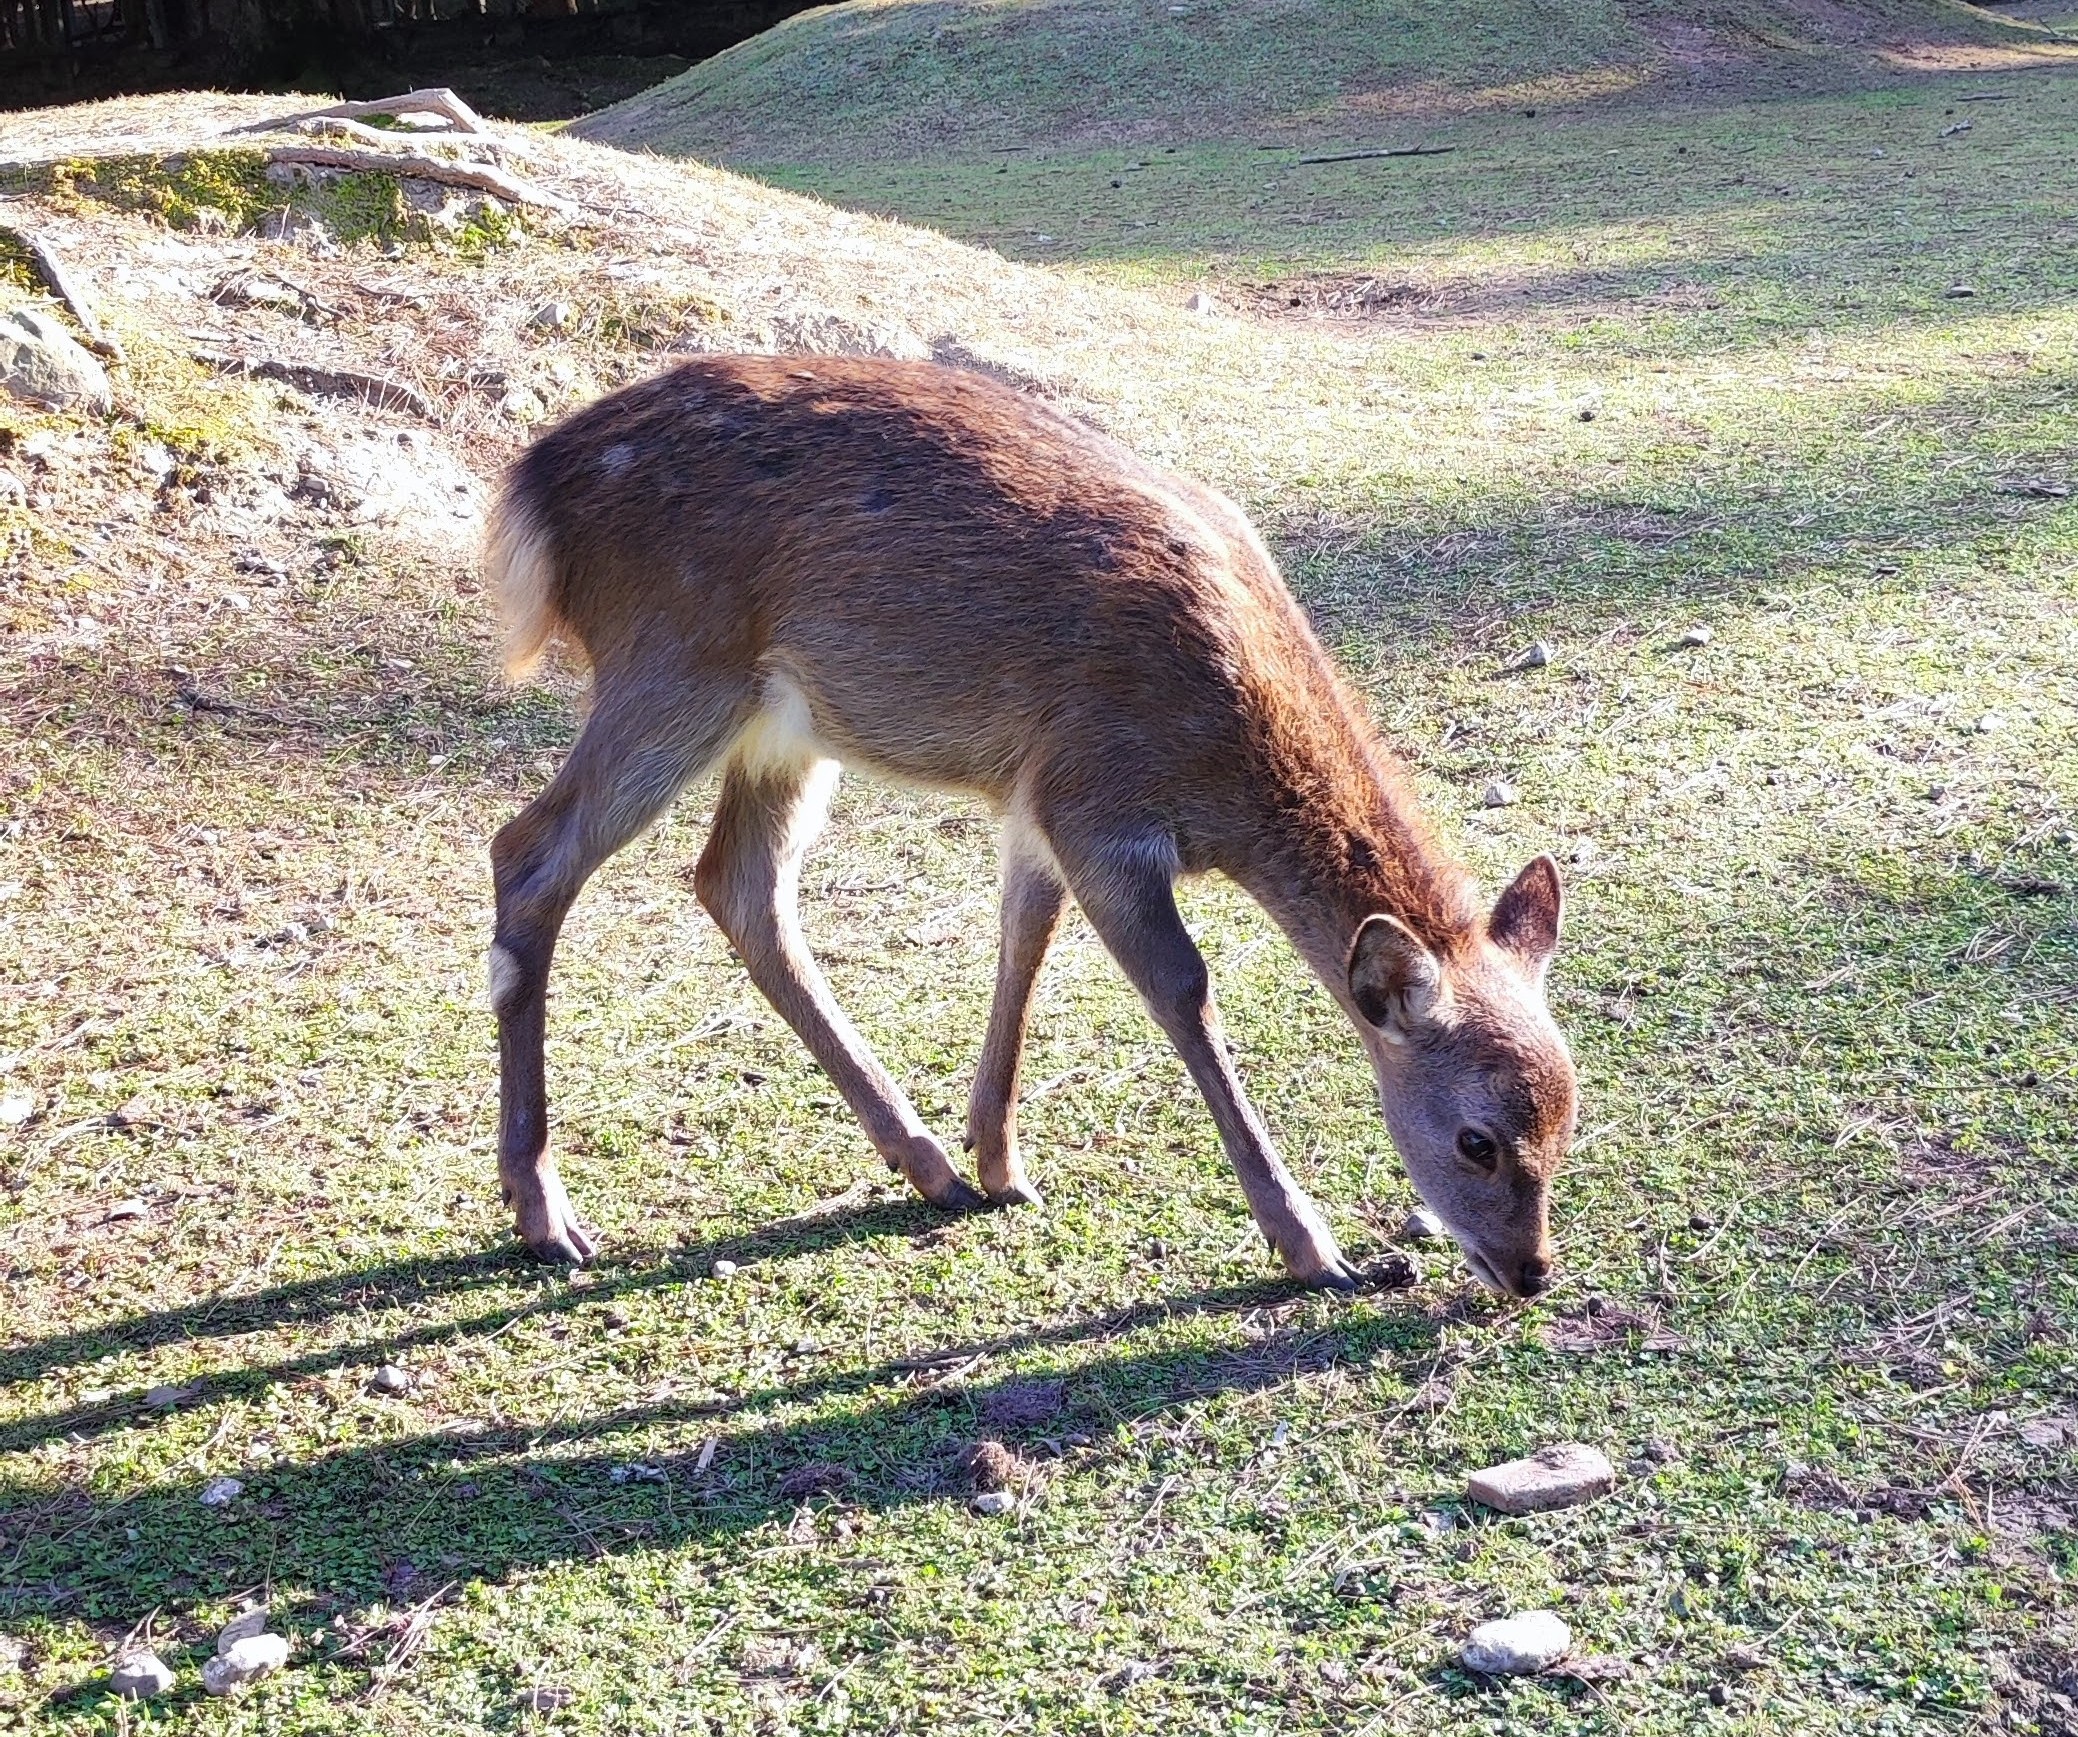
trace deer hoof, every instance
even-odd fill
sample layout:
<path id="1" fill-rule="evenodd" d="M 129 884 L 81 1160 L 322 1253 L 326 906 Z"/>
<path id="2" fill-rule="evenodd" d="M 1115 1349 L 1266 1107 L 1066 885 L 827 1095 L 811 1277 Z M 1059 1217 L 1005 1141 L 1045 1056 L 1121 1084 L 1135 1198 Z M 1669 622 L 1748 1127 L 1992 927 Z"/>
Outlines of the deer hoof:
<path id="1" fill-rule="evenodd" d="M 1039 1206 L 1043 1204 L 1043 1196 L 1028 1179 L 1017 1177 L 1000 1187 L 985 1189 L 989 1202 L 1000 1210 L 1023 1206 Z"/>
<path id="2" fill-rule="evenodd" d="M 556 1264 L 580 1265 L 590 1260 L 597 1251 L 597 1239 L 579 1221 L 557 1174 L 546 1166 L 532 1187 L 505 1191 L 515 1207 L 515 1233 L 539 1259 Z"/>

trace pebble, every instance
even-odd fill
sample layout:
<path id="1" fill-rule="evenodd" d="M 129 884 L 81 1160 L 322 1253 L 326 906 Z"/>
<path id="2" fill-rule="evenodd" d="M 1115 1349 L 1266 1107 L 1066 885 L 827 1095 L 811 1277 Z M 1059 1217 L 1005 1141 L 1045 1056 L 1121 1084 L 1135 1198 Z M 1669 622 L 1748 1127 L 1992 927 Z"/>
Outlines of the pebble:
<path id="1" fill-rule="evenodd" d="M 531 324 L 538 328 L 554 330 L 568 326 L 573 318 L 573 310 L 569 302 L 555 301 L 544 304 L 531 317 Z"/>
<path id="2" fill-rule="evenodd" d="M 1951 285 L 1944 293 L 1947 299 L 1965 299 L 1974 297 L 1979 293 L 1975 287 L 1966 283 L 1959 283 Z"/>
<path id="3" fill-rule="evenodd" d="M 1216 304 L 1211 296 L 1204 291 L 1198 291 L 1191 296 L 1186 304 L 1188 311 L 1199 314 L 1209 314 L 1216 311 Z"/>
<path id="4" fill-rule="evenodd" d="M 1418 1207 L 1409 1213 L 1401 1229 L 1401 1240 L 1416 1242 L 1439 1242 L 1448 1236 L 1447 1228 L 1437 1216 L 1424 1207 Z"/>
<path id="5" fill-rule="evenodd" d="M 1520 672 L 1546 667 L 1551 663 L 1555 651 L 1549 642 L 1538 640 L 1509 660 L 1503 667 L 1506 672 Z"/>
<path id="6" fill-rule="evenodd" d="M 990 1490 L 978 1493 L 972 1499 L 970 1505 L 975 1513 L 986 1516 L 998 1516 L 1009 1513 L 1015 1506 L 1016 1498 L 1011 1492 L 1004 1490 Z"/>
<path id="7" fill-rule="evenodd" d="M 176 1406 L 195 1396 L 199 1389 L 195 1386 L 162 1384 L 149 1387 L 144 1396 L 145 1406 L 155 1409 L 163 1409 Z"/>
<path id="8" fill-rule="evenodd" d="M 374 1391 L 388 1395 L 404 1395 L 410 1391 L 412 1384 L 409 1373 L 401 1367 L 393 1364 L 385 1364 L 375 1369 L 369 1384 Z"/>
<path id="9" fill-rule="evenodd" d="M 1995 712 L 1987 712 L 1976 721 L 1975 728 L 1978 733 L 1983 734 L 1995 733 L 2004 727 L 2005 721 L 2002 715 Z"/>
<path id="10" fill-rule="evenodd" d="M 208 1694 L 226 1696 L 242 1685 L 270 1674 L 287 1663 L 290 1651 L 290 1642 L 281 1635 L 260 1633 L 246 1636 L 206 1662 L 203 1669 L 203 1685 Z"/>
<path id="11" fill-rule="evenodd" d="M 1462 1646 L 1460 1656 L 1466 1668 L 1486 1675 L 1535 1674 L 1558 1662 L 1572 1646 L 1569 1628 L 1555 1613 L 1540 1610 L 1520 1613 L 1484 1623 L 1475 1628 Z"/>
<path id="12" fill-rule="evenodd" d="M 1493 780 L 1486 788 L 1482 797 L 1482 806 L 1491 809 L 1512 806 L 1519 800 L 1519 793 L 1513 785 L 1501 780 Z"/>
<path id="13" fill-rule="evenodd" d="M 34 1092 L 21 1088 L 11 1088 L 0 1094 L 0 1126 L 16 1126 L 28 1120 L 37 1107 Z"/>
<path id="14" fill-rule="evenodd" d="M 212 1480 L 202 1491 L 199 1498 L 203 1506 L 214 1508 L 226 1507 L 243 1493 L 244 1486 L 240 1480 L 227 1476 Z"/>
<path id="15" fill-rule="evenodd" d="M 131 1654 L 122 1659 L 111 1672 L 108 1681 L 109 1690 L 124 1700 L 143 1700 L 160 1694 L 174 1686 L 175 1674 L 155 1653 L 144 1651 Z"/>
<path id="16" fill-rule="evenodd" d="M 740 1269 L 738 1263 L 725 1259 L 717 1259 L 711 1264 L 710 1273 L 712 1278 L 719 1281 L 726 1281 L 736 1276 Z"/>
<path id="17" fill-rule="evenodd" d="M 109 1209 L 104 1218 L 105 1223 L 121 1222 L 146 1218 L 149 1212 L 148 1204 L 141 1198 L 131 1197 L 118 1202 Z"/>
<path id="18" fill-rule="evenodd" d="M 0 387 L 22 400 L 47 409 L 81 409 L 92 415 L 104 415 L 112 408 L 113 398 L 107 374 L 95 356 L 78 343 L 57 320 L 37 309 L 19 307 L 0 319 Z"/>
<path id="19" fill-rule="evenodd" d="M 1538 1450 L 1535 1454 L 1472 1473 L 1467 1482 L 1468 1498 L 1504 1513 L 1522 1515 L 1575 1505 L 1607 1493 L 1615 1484 L 1615 1470 L 1602 1451 L 1582 1443 L 1560 1443 Z"/>
<path id="20" fill-rule="evenodd" d="M 1690 628 L 1681 634 L 1676 642 L 1678 648 L 1699 648 L 1709 645 L 1713 638 L 1713 632 L 1708 626 L 1696 626 Z"/>
<path id="21" fill-rule="evenodd" d="M 516 1703 L 520 1710 L 541 1713 L 553 1713 L 571 1705 L 577 1698 L 575 1691 L 558 1685 L 527 1690 L 516 1697 Z"/>

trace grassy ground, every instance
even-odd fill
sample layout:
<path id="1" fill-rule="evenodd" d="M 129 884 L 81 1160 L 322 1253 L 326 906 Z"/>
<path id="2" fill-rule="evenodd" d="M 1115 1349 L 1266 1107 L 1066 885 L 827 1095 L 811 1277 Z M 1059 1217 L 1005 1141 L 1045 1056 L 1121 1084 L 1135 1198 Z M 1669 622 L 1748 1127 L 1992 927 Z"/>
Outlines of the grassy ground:
<path id="1" fill-rule="evenodd" d="M 265 1596 L 298 1644 L 293 1668 L 229 1704 L 184 1687 L 152 1720 L 200 1730 L 1573 1732 L 2070 1730 L 2075 1691 L 2078 1020 L 2078 283 L 2069 152 L 2078 80 L 2027 77 L 1449 123 L 1453 155 L 1310 167 L 1219 140 L 786 172 L 796 184 L 1055 262 L 1052 308 L 986 261 L 973 275 L 1093 414 L 1244 498 L 1456 840 L 1491 879 L 1543 847 L 1572 864 L 1572 924 L 1553 992 L 1584 1072 L 1583 1139 L 1556 1202 L 1565 1278 L 1537 1308 L 1499 1308 L 1434 1250 L 1413 1289 L 1338 1303 L 1277 1284 L 1186 1080 L 1084 928 L 1071 927 L 1043 988 L 1026 1125 L 1044 1211 L 948 1222 L 893 1190 L 799 1046 L 757 1000 L 690 898 L 700 796 L 600 875 L 564 940 L 550 1047 L 566 1177 L 607 1238 L 606 1264 L 578 1278 L 511 1253 L 493 1191 L 482 845 L 569 739 L 571 690 L 501 691 L 461 560 L 370 537 L 244 610 L 151 614 L 147 636 L 0 641 L 23 747 L 4 764 L 5 1077 L 35 1108 L 4 1140 L 0 1485 L 0 1721 L 122 1729 L 95 1677 L 134 1629 L 191 1672 L 241 1598 Z M 960 806 L 851 785 L 808 875 L 808 923 L 842 997 L 935 1124 L 955 1128 L 990 981 L 990 828 Z M 1211 885 L 1189 899 L 1260 1105 L 1355 1252 L 1390 1241 L 1409 1203 L 1353 1045 L 1252 909 Z M 1567 1437 L 1603 1444 L 1626 1474 L 1605 1502 L 1527 1521 L 1466 1508 L 1468 1469 Z M 1572 1674 L 1490 1686 L 1451 1662 L 1474 1621 L 1532 1603 L 1561 1609 L 1577 1636 Z M 13 586 L 50 619 L 84 527 L 19 526 Z M 962 1450 L 984 1438 L 1014 1450 L 1012 1514 L 973 1514 Z M 903 310 L 920 332 L 980 322 L 980 293 Z M 1126 324 L 1202 286 L 1222 312 Z M 225 1473 L 247 1488 L 221 1511 L 196 1498 Z M 1494 673 L 1537 636 L 1550 667 Z"/>

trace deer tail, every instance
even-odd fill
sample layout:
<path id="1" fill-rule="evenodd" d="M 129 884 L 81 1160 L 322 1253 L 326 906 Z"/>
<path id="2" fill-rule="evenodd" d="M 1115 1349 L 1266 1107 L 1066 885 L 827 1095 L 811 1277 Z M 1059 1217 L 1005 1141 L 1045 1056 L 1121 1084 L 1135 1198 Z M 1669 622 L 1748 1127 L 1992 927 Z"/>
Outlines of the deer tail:
<path id="1" fill-rule="evenodd" d="M 519 683 L 531 672 L 549 641 L 566 625 L 557 600 L 559 573 L 552 537 L 541 515 L 529 499 L 526 472 L 518 469 L 508 479 L 489 520 L 485 540 L 484 567 L 504 631 L 503 664 L 507 679 Z"/>

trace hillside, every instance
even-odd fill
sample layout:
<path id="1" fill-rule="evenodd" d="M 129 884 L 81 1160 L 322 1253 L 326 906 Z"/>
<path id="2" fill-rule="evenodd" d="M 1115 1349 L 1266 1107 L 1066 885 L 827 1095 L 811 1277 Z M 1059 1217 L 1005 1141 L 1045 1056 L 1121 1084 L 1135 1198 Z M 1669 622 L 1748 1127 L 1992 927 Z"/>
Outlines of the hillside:
<path id="1" fill-rule="evenodd" d="M 1503 109 L 1673 97 L 1687 90 L 1771 80 L 1835 85 L 1923 67 L 1999 67 L 2039 54 L 2049 34 L 1953 0 L 1529 0 L 1516 4 L 1438 0 L 1201 0 L 1185 5 L 1142 0 L 852 0 L 799 15 L 669 81 L 574 124 L 579 136 L 635 148 L 735 163 L 835 166 L 865 160 L 982 152 L 1019 146 L 1247 138 L 1276 142 L 1365 138 L 1383 126 Z"/>

